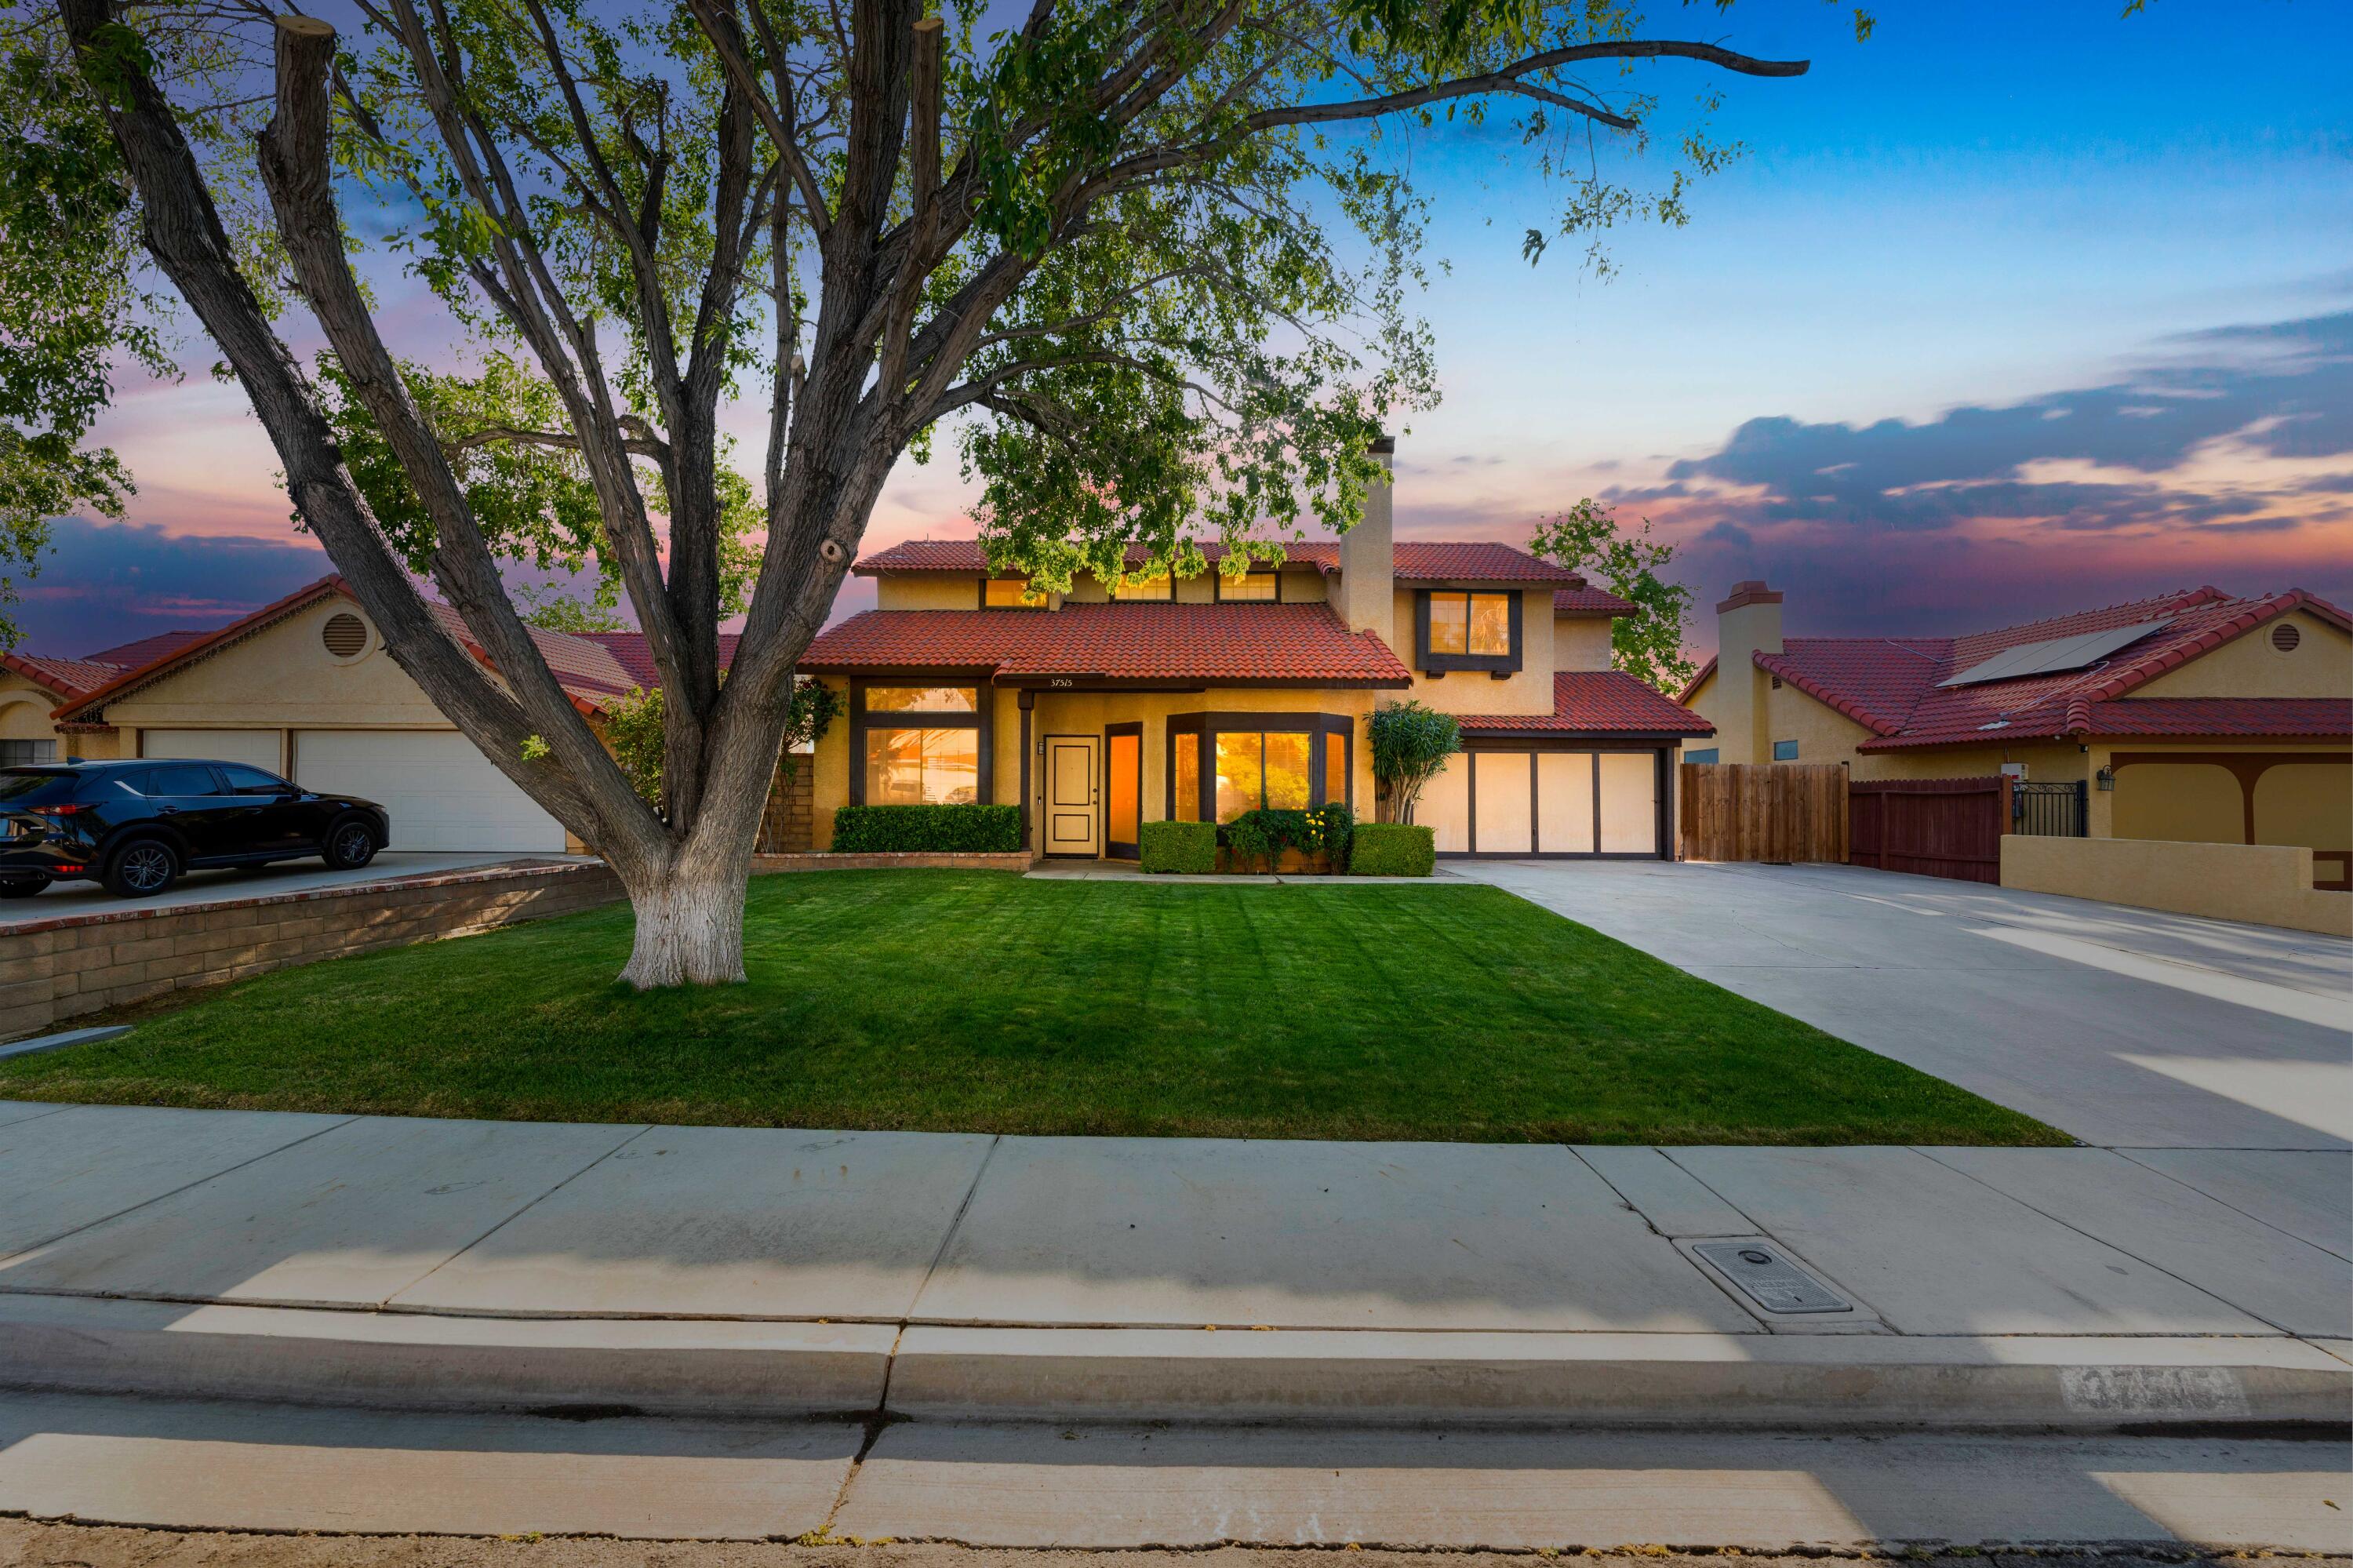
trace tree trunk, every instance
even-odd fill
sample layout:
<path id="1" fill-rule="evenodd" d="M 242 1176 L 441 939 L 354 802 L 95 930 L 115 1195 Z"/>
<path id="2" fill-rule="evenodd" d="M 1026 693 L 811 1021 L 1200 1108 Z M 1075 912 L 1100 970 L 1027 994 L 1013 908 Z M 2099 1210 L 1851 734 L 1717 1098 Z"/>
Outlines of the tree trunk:
<path id="1" fill-rule="evenodd" d="M 683 857 L 649 882 L 625 882 L 636 921 L 632 953 L 619 978 L 638 991 L 686 984 L 739 983 L 744 980 L 743 923 L 749 867 L 715 865 Z"/>

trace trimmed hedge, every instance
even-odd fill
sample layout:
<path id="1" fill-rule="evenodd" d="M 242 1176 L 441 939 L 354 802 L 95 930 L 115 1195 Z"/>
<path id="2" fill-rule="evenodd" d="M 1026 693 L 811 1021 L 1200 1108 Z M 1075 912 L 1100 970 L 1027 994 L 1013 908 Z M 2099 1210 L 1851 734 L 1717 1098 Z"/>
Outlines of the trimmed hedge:
<path id="1" fill-rule="evenodd" d="M 1218 846 L 1216 825 L 1208 821 L 1146 821 L 1139 825 L 1139 851 L 1142 868 L 1145 873 L 1208 874 L 1216 872 Z"/>
<path id="2" fill-rule="evenodd" d="M 1015 805 L 949 804 L 843 806 L 835 812 L 831 850 L 847 853 L 1009 853 L 1022 850 L 1019 808 Z"/>
<path id="3" fill-rule="evenodd" d="M 1429 826 L 1392 823 L 1368 823 L 1356 826 L 1349 868 L 1352 874 L 1390 876 L 1430 876 L 1435 870 L 1434 830 Z"/>

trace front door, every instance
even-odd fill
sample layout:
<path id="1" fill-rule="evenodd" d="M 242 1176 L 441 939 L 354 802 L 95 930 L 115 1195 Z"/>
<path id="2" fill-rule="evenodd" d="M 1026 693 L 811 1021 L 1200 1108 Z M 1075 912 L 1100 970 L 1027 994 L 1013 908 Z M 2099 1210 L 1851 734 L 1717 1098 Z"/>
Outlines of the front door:
<path id="1" fill-rule="evenodd" d="M 1099 788 L 1099 738 L 1092 736 L 1047 736 L 1045 760 L 1044 851 L 1047 855 L 1099 857 L 1102 852 Z"/>

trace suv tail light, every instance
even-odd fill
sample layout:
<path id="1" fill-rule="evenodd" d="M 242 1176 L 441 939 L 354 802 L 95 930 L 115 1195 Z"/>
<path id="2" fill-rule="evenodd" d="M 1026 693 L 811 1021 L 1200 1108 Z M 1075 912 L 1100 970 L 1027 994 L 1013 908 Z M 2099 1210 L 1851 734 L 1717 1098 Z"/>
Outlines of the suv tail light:
<path id="1" fill-rule="evenodd" d="M 93 809 L 90 805 L 78 801 L 47 805 L 37 805 L 26 808 L 31 813 L 44 816 L 60 818 L 85 812 Z"/>

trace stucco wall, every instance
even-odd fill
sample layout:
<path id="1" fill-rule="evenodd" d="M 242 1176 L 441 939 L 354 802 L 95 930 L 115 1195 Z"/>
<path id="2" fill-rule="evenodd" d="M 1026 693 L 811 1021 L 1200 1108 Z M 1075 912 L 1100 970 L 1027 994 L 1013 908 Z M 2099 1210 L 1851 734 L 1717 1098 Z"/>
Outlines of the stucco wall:
<path id="1" fill-rule="evenodd" d="M 878 609 L 888 610 L 930 609 L 973 609 L 980 607 L 979 577 L 942 574 L 889 574 L 876 577 Z"/>
<path id="2" fill-rule="evenodd" d="M 58 736 L 48 715 L 65 699 L 12 672 L 0 671 L 0 739 L 58 739 L 60 758 L 70 749 Z"/>
<path id="3" fill-rule="evenodd" d="M 1394 609 L 1398 657 L 1414 671 L 1414 684 L 1409 694 L 1440 711 L 1461 714 L 1510 713 L 1549 714 L 1554 710 L 1553 680 L 1556 637 L 1545 635 L 1544 629 L 1552 620 L 1550 587 L 1521 592 L 1523 664 L 1521 670 L 1501 679 L 1481 671 L 1451 672 L 1434 677 L 1419 670 L 1415 641 L 1416 588 L 1403 586 L 1396 591 Z"/>
<path id="4" fill-rule="evenodd" d="M 2353 894 L 2313 890 L 2311 851 L 2298 847 L 2119 839 L 2072 839 L 2007 835 L 2002 839 L 2001 884 L 2005 887 L 2086 898 L 2195 916 L 2283 927 L 2339 936 L 2353 936 Z"/>
<path id="5" fill-rule="evenodd" d="M 2353 697 L 2353 638 L 2318 617 L 2299 610 L 2265 624 L 2134 690 L 2132 697 Z M 2299 632 L 2298 647 L 2284 654 L 2273 646 L 2271 637 L 2275 626 L 2292 623 Z"/>
<path id="6" fill-rule="evenodd" d="M 2353 850 L 2353 766 L 2339 762 L 2276 765 L 2259 776 L 2254 794 L 2256 839 L 2259 843 L 2300 845 L 2319 850 Z"/>
<path id="7" fill-rule="evenodd" d="M 1606 671 L 1612 667 L 1612 621 L 1607 618 L 1556 616 L 1554 667 L 1556 671 Z"/>
<path id="8" fill-rule="evenodd" d="M 338 661 L 322 643 L 321 630 L 335 613 L 360 613 L 349 600 L 331 599 L 297 613 L 268 630 L 223 649 L 108 705 L 106 717 L 120 730 L 156 727 L 383 727 L 449 729 L 454 727 L 383 649 L 371 622 L 366 651 L 352 662 Z"/>

